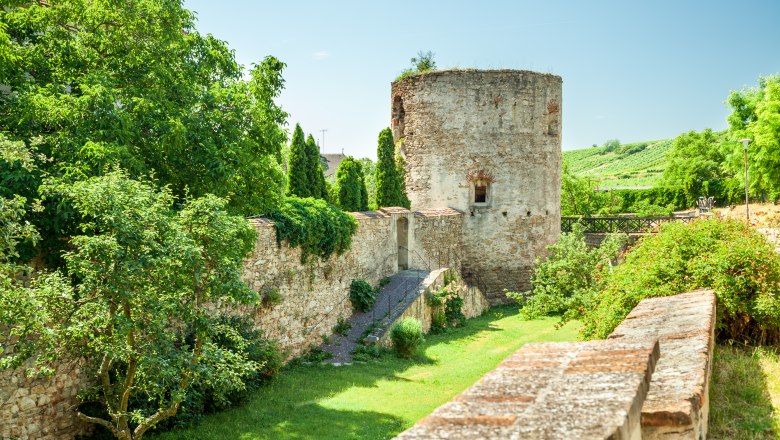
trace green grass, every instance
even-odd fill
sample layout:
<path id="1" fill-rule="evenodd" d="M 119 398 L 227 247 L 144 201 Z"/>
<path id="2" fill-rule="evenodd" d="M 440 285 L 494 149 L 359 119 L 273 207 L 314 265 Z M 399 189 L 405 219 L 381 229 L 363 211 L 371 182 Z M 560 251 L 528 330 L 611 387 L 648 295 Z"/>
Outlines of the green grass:
<path id="1" fill-rule="evenodd" d="M 766 348 L 741 348 L 722 345 L 718 345 L 715 352 L 710 397 L 710 413 L 709 432 L 710 438 L 739 440 L 758 439 L 776 439 L 780 437 L 780 361 L 776 349 Z"/>
<path id="2" fill-rule="evenodd" d="M 624 144 L 617 150 L 607 153 L 604 147 L 593 147 L 584 149 L 564 151 L 563 155 L 564 159 L 569 161 L 570 169 L 574 174 L 591 176 L 600 180 L 600 188 L 619 188 L 645 186 L 652 186 L 660 179 L 666 166 L 666 153 L 671 147 L 673 139 L 662 140 Z M 629 149 L 640 145 L 646 145 L 641 151 L 631 154 L 626 154 L 619 152 L 623 149 Z"/>
<path id="3" fill-rule="evenodd" d="M 439 406 L 470 386 L 512 352 L 528 342 L 576 340 L 579 323 L 570 323 L 559 330 L 555 329 L 556 318 L 533 321 L 520 320 L 514 307 L 502 307 L 490 311 L 481 317 L 466 321 L 466 326 L 438 335 L 429 335 L 416 357 L 406 361 L 389 355 L 379 360 L 339 367 L 327 365 L 303 366 L 287 369 L 275 380 L 258 391 L 249 402 L 239 407 L 206 417 L 202 423 L 190 430 L 165 433 L 154 437 L 158 439 L 365 439 L 390 438 L 407 428 Z"/>

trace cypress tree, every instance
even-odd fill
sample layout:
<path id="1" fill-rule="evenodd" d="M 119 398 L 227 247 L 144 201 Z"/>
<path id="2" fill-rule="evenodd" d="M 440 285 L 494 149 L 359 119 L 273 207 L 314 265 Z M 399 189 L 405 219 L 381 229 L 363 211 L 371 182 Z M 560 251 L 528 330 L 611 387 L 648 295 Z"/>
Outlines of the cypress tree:
<path id="1" fill-rule="evenodd" d="M 307 146 L 304 137 L 304 133 L 299 124 L 296 124 L 291 141 L 288 170 L 288 183 L 287 194 L 299 197 L 311 197 L 312 195 L 309 173 L 309 163 L 306 152 Z"/>
<path id="2" fill-rule="evenodd" d="M 362 167 L 360 162 L 349 156 L 341 161 L 336 174 L 336 180 L 338 184 L 338 198 L 337 203 L 342 210 L 346 211 L 364 211 L 368 210 L 367 194 Z"/>
<path id="3" fill-rule="evenodd" d="M 320 160 L 319 148 L 316 143 L 312 135 L 309 135 L 306 141 L 306 157 L 308 162 L 307 167 L 308 176 L 310 187 L 310 192 L 312 197 L 328 200 L 328 194 L 323 171 Z"/>
<path id="4" fill-rule="evenodd" d="M 378 208 L 394 206 L 402 206 L 410 209 L 410 202 L 405 193 L 404 182 L 402 181 L 398 171 L 398 166 L 395 159 L 395 148 L 392 135 L 390 128 L 386 128 L 380 132 L 378 142 L 376 173 L 376 202 Z"/>

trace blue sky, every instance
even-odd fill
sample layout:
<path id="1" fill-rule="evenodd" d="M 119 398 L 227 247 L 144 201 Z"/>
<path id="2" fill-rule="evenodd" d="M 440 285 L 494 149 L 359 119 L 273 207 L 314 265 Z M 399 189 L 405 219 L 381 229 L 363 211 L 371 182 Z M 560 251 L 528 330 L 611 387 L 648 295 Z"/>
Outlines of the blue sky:
<path id="1" fill-rule="evenodd" d="M 248 65 L 272 54 L 286 63 L 286 88 L 280 99 L 292 127 L 297 122 L 320 141 L 325 128 L 325 151 L 375 158 L 378 132 L 390 124 L 390 84 L 418 51 L 433 50 L 438 67 L 527 69 L 557 74 L 563 78 L 563 149 L 585 148 L 617 137 L 622 143 L 673 137 L 688 130 L 725 129 L 728 110 L 724 102 L 730 91 L 755 85 L 757 77 L 780 72 L 780 0 L 767 1 L 573 1 L 341 1 L 319 2 L 291 1 L 185 0 L 185 7 L 197 12 L 199 29 L 229 43 L 240 63 Z"/>

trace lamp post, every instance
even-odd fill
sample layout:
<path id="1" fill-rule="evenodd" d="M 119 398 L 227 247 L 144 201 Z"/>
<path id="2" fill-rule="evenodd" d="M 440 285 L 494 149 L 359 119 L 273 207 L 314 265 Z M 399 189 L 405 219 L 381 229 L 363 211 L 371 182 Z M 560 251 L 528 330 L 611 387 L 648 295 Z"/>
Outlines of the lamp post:
<path id="1" fill-rule="evenodd" d="M 745 138 L 738 141 L 743 144 L 744 158 L 745 182 L 745 189 L 746 211 L 746 219 L 749 225 L 749 192 L 748 169 L 748 163 L 747 158 L 748 144 L 753 140 Z"/>

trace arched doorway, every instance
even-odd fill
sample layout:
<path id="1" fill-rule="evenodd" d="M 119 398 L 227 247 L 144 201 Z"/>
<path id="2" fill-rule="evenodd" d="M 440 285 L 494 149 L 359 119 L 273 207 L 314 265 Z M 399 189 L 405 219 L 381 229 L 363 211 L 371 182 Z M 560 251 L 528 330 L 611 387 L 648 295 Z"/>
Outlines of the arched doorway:
<path id="1" fill-rule="evenodd" d="M 397 231 L 398 259 L 398 270 L 406 270 L 409 268 L 408 255 L 408 221 L 406 217 L 402 217 L 397 219 L 396 223 Z"/>

